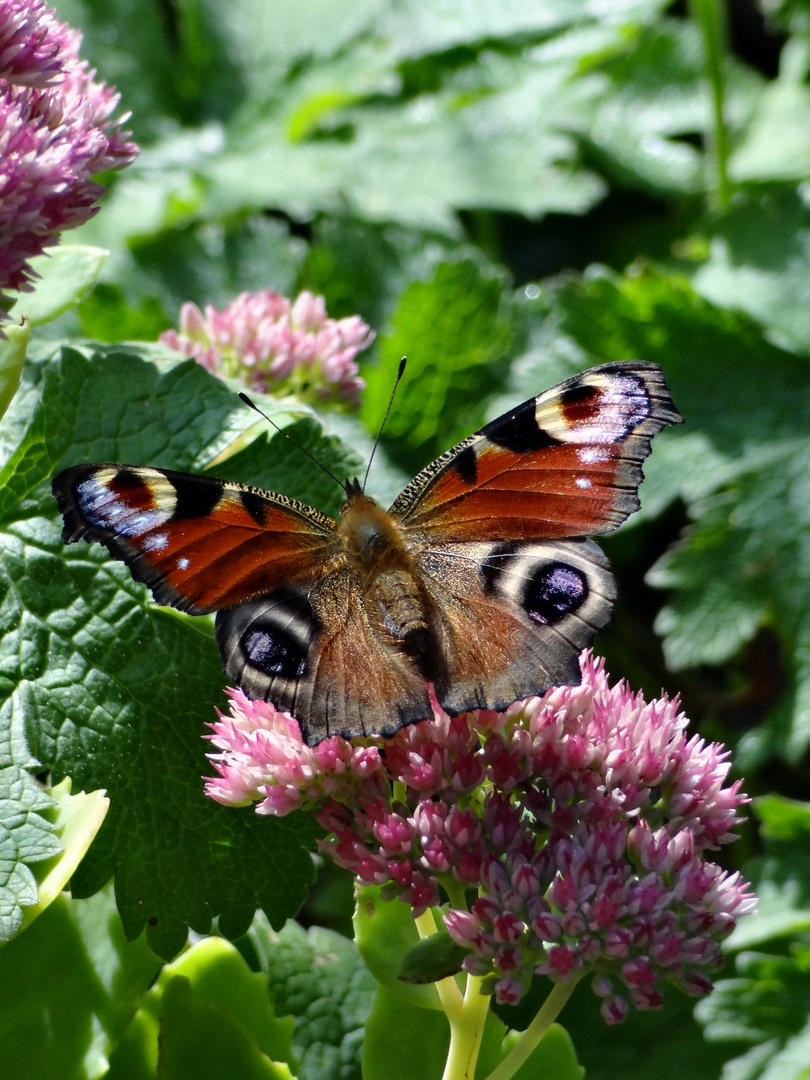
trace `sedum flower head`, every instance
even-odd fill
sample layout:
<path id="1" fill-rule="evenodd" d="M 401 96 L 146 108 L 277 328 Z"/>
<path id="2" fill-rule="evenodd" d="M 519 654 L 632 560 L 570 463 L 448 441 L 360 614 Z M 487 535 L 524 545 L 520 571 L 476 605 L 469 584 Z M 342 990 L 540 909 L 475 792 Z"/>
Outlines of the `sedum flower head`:
<path id="1" fill-rule="evenodd" d="M 32 273 L 27 261 L 56 241 L 63 230 L 85 223 L 97 210 L 96 202 L 105 190 L 90 178 L 100 171 L 121 167 L 132 161 L 138 149 L 110 118 L 118 103 L 119 94 L 94 80 L 95 73 L 77 56 L 82 35 L 60 22 L 42 0 L 0 0 L 0 294 L 7 290 L 30 290 Z"/>
<path id="2" fill-rule="evenodd" d="M 354 744 L 335 736 L 311 748 L 302 742 L 297 722 L 268 703 L 251 701 L 240 691 L 231 691 L 231 713 L 212 725 L 216 776 L 207 781 L 207 793 L 224 804 L 243 805 L 256 800 L 258 813 L 282 815 L 296 808 L 311 809 L 330 834 L 321 847 L 363 882 L 381 885 L 413 907 L 415 917 L 437 903 L 442 883 L 457 903 L 443 911 L 447 931 L 467 951 L 464 969 L 486 979 L 500 1003 L 517 1003 L 537 973 L 562 983 L 589 973 L 606 1022 L 622 1021 L 631 1003 L 641 1009 L 659 1007 L 663 982 L 673 982 L 692 995 L 706 994 L 722 961 L 720 945 L 740 916 L 753 910 L 754 898 L 738 874 L 726 873 L 706 856 L 731 839 L 743 797 L 738 782 L 726 785 L 729 762 L 721 747 L 687 735 L 687 722 L 674 699 L 646 700 L 621 682 L 611 687 L 601 662 L 584 653 L 581 686 L 556 688 L 497 713 L 480 710 L 451 719 L 434 703 L 434 718 L 400 730 L 392 739 L 371 738 Z"/>
<path id="3" fill-rule="evenodd" d="M 304 399 L 341 401 L 357 405 L 364 382 L 359 376 L 355 357 L 373 341 L 374 333 L 358 315 L 335 321 L 327 316 L 323 297 L 304 291 L 293 301 L 269 289 L 255 294 L 243 293 L 221 311 L 208 304 L 204 313 L 193 303 L 185 303 L 181 309 L 179 334 L 173 330 L 162 333 L 160 340 L 177 350 L 193 357 L 210 371 L 240 378 L 250 387 L 261 392 L 294 392 Z"/>

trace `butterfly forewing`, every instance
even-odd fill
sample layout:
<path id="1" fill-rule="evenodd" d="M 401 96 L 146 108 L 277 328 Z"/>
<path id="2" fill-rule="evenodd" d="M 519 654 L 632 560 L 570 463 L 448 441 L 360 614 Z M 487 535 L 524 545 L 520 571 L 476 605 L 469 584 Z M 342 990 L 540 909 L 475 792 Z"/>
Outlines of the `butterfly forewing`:
<path id="1" fill-rule="evenodd" d="M 127 564 L 135 579 L 147 583 L 158 602 L 198 615 L 242 602 L 281 583 L 316 576 L 334 549 L 336 522 L 310 507 L 268 492 L 199 475 L 143 467 L 103 464 L 75 466 L 60 473 L 53 482 L 53 491 L 65 520 L 63 539 L 67 544 L 81 538 L 105 544 L 114 556 Z"/>
<path id="2" fill-rule="evenodd" d="M 650 452 L 650 438 L 668 424 L 681 422 L 657 365 L 629 362 L 595 367 L 516 407 L 448 451 L 419 474 L 395 501 L 389 512 L 416 534 L 455 540 L 554 538 L 611 532 L 638 507 L 637 489 L 642 478 L 641 463 Z"/>

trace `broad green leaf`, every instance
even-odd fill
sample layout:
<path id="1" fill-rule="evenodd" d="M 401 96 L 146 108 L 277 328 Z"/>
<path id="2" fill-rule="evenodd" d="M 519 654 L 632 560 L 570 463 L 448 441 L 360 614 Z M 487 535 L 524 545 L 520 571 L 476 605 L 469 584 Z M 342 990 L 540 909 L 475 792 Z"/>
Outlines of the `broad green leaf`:
<path id="1" fill-rule="evenodd" d="M 779 79 L 762 89 L 756 112 L 744 138 L 734 152 L 729 163 L 730 173 L 736 181 L 766 181 L 805 180 L 810 172 L 810 134 L 807 129 L 806 119 L 810 111 L 810 91 L 805 82 L 809 65 L 806 41 L 795 38 L 786 43 L 781 55 Z"/>
<path id="2" fill-rule="evenodd" d="M 760 757 L 777 752 L 796 759 L 810 741 L 810 676 L 806 612 L 810 566 L 806 549 L 810 443 L 810 372 L 805 359 L 770 343 L 748 319 L 711 305 L 694 294 L 683 279 L 643 270 L 622 278 L 596 271 L 582 282 L 564 287 L 558 295 L 562 329 L 590 359 L 653 359 L 663 366 L 676 404 L 686 419 L 685 427 L 658 435 L 645 471 L 644 496 L 661 505 L 680 495 L 696 523 L 659 562 L 649 579 L 655 585 L 677 590 L 658 620 L 668 661 L 673 668 L 718 662 L 733 655 L 765 623 L 772 625 L 783 645 L 790 683 L 768 725 L 749 737 L 748 753 Z"/>
<path id="3" fill-rule="evenodd" d="M 37 866 L 38 895 L 36 906 L 25 908 L 21 930 L 29 924 L 51 904 L 68 883 L 99 829 L 107 812 L 109 801 L 101 791 L 71 795 L 71 781 L 69 777 L 48 792 L 55 803 L 54 832 L 63 850 L 45 864 Z"/>
<path id="4" fill-rule="evenodd" d="M 133 1017 L 160 964 L 142 936 L 136 942 L 126 943 L 111 888 L 88 900 L 72 901 L 59 896 L 27 930 L 0 951 L 0 996 L 3 1002 L 0 1023 L 3 1076 L 35 1077 L 40 1080 L 91 1080 L 106 1075 L 109 1055 Z"/>
<path id="5" fill-rule="evenodd" d="M 262 1053 L 230 1010 L 201 999 L 195 994 L 188 979 L 176 975 L 166 986 L 162 996 L 160 1036 L 160 1055 L 157 1076 L 160 1080 L 217 1080 L 227 1074 L 239 1076 L 241 1080 L 294 1080 L 287 1065 L 275 1063 Z"/>
<path id="6" fill-rule="evenodd" d="M 435 987 L 431 984 L 415 984 L 398 979 L 403 957 L 418 944 L 419 936 L 410 907 L 399 900 L 382 900 L 380 888 L 373 886 L 358 886 L 356 890 L 356 904 L 353 920 L 356 943 L 365 963 L 377 982 L 392 995 L 423 1009 L 441 1010 L 441 1004 Z"/>
<path id="7" fill-rule="evenodd" d="M 267 980 L 268 989 L 277 1015 L 293 1015 L 296 1019 L 292 1042 L 293 1051 L 299 1062 L 298 1080 L 346 1080 L 359 1077 L 364 1032 L 374 993 L 374 981 L 354 943 L 334 932 L 315 927 L 307 931 L 291 921 L 277 934 L 259 914 L 251 928 L 249 936 Z"/>
<path id="8" fill-rule="evenodd" d="M 750 879 L 758 901 L 756 913 L 739 922 L 727 943 L 728 950 L 751 949 L 772 940 L 778 948 L 781 943 L 810 930 L 810 805 L 772 795 L 756 799 L 753 805 L 755 813 L 761 824 L 761 835 L 765 849 L 764 854 L 746 865 L 745 872 Z"/>
<path id="9" fill-rule="evenodd" d="M 110 1080 L 195 1077 L 219 1078 L 232 1071 L 240 1077 L 274 1080 L 290 1080 L 292 1018 L 277 1019 L 268 998 L 265 977 L 252 972 L 234 947 L 220 938 L 205 938 L 197 942 L 176 961 L 164 967 L 154 987 L 144 995 L 140 1008 L 111 1055 Z"/>
<path id="10" fill-rule="evenodd" d="M 514 1075 L 514 1080 L 534 1080 L 538 1077 L 553 1077 L 557 1080 L 584 1080 L 585 1070 L 578 1062 L 576 1052 L 570 1036 L 564 1028 L 557 1024 L 553 1024 L 530 1056 Z M 505 1037 L 501 1055 L 506 1055 L 521 1036 L 519 1032 L 510 1031 Z"/>
<path id="11" fill-rule="evenodd" d="M 54 802 L 31 775 L 38 763 L 31 755 L 26 738 L 23 718 L 14 712 L 7 698 L 0 706 L 0 855 L 0 942 L 8 942 L 21 926 L 25 910 L 37 905 L 38 889 L 32 867 L 58 855 L 61 847 L 49 818 L 54 806 Z M 7 695 L 12 685 L 4 671 L 2 679 L 2 687 Z"/>
<path id="12" fill-rule="evenodd" d="M 753 1059 L 758 1068 L 743 1075 L 757 1078 L 797 1080 L 806 1075 L 807 1057 L 797 1058 L 797 1049 L 806 1049 L 808 1036 L 807 1017 L 810 1007 L 808 973 L 810 966 L 810 952 L 805 946 L 794 945 L 789 956 L 774 956 L 751 952 L 741 954 L 737 960 L 738 977 L 721 981 L 712 995 L 700 1002 L 696 1012 L 706 1029 L 707 1038 L 715 1042 L 735 1042 L 750 1050 L 759 1046 L 767 1046 L 769 1051 L 765 1060 Z"/>
<path id="13" fill-rule="evenodd" d="M 806 301 L 810 284 L 810 209 L 805 186 L 784 185 L 751 193 L 743 202 L 713 224 L 709 236 L 708 258 L 687 269 L 696 290 L 715 304 L 746 312 L 786 344 L 807 354 L 810 349 L 810 309 Z"/>
<path id="14" fill-rule="evenodd" d="M 496 389 L 506 375 L 504 359 L 511 342 L 511 330 L 504 313 L 500 282 L 496 278 L 484 276 L 470 259 L 440 265 L 429 282 L 415 282 L 406 289 L 393 316 L 391 329 L 379 342 L 380 364 L 368 373 L 368 388 L 361 413 L 369 430 L 376 430 L 383 418 L 401 356 L 408 356 L 408 367 L 383 435 L 386 443 L 397 443 L 397 460 L 415 471 L 484 422 L 484 396 Z"/>
<path id="15" fill-rule="evenodd" d="M 19 416 L 11 414 L 39 397 L 19 446 L 6 465 L 0 499 L 4 628 L 1 668 L 8 694 L 4 709 L 6 739 L 26 725 L 33 753 L 57 781 L 69 775 L 78 789 L 106 788 L 112 804 L 106 822 L 73 879 L 74 895 L 88 895 L 116 873 L 117 898 L 127 934 L 134 938 L 146 924 L 150 944 L 165 957 L 182 947 L 188 924 L 204 933 L 218 914 L 221 931 L 233 937 L 245 932 L 258 906 L 278 925 L 297 908 L 312 877 L 311 859 L 302 847 L 312 842 L 315 825 L 301 814 L 273 821 L 218 806 L 204 797 L 201 777 L 209 773 L 203 738 L 216 706 L 224 706 L 222 673 L 209 619 L 193 619 L 155 606 L 122 564 L 113 563 L 99 545 L 62 545 L 48 481 L 60 467 L 76 461 L 111 460 L 198 469 L 232 441 L 238 427 L 253 422 L 226 386 L 192 361 L 152 362 L 132 351 L 86 354 L 63 348 L 44 363 L 32 363 L 29 380 L 38 389 L 6 415 L 13 431 L 18 430 Z M 322 442 L 325 464 L 339 465 Z M 311 426 L 301 433 L 304 440 L 316 434 Z"/>

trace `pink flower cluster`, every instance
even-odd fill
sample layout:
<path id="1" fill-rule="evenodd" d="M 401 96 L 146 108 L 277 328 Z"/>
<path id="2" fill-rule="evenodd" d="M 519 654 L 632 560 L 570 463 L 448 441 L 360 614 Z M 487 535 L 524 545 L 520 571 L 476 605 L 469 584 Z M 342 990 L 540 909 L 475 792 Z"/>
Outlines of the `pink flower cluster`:
<path id="1" fill-rule="evenodd" d="M 732 839 L 737 809 L 746 800 L 736 783 L 724 787 L 729 765 L 723 748 L 686 735 L 687 720 L 666 697 L 648 702 L 621 682 L 611 688 L 601 662 L 583 653 L 581 686 L 556 688 L 498 713 L 479 711 L 451 719 L 436 705 L 434 718 L 402 729 L 391 740 L 369 739 L 354 745 L 337 736 L 310 747 L 302 742 L 297 722 L 268 703 L 249 701 L 240 690 L 232 692 L 231 714 L 212 726 L 217 776 L 206 781 L 208 794 L 227 805 L 258 801 L 257 812 L 280 815 L 299 807 L 311 809 L 330 834 L 321 847 L 364 882 L 381 885 L 413 906 L 415 916 L 439 902 L 440 884 L 458 901 L 459 891 L 474 890 L 469 906 L 444 910 L 446 930 L 468 951 L 463 968 L 486 979 L 499 1002 L 517 1003 L 536 973 L 564 982 L 589 972 L 607 1022 L 620 1022 L 630 1007 L 655 1008 L 662 1003 L 660 983 L 668 981 L 697 996 L 711 990 L 711 976 L 721 965 L 720 945 L 739 917 L 753 910 L 755 900 L 738 874 L 727 874 L 704 855 Z"/>
<path id="2" fill-rule="evenodd" d="M 120 97 L 103 83 L 93 82 L 95 74 L 77 55 L 82 35 L 60 22 L 42 0 L 0 0 L 0 291 L 30 289 L 32 273 L 27 261 L 55 242 L 63 230 L 85 223 L 97 210 L 95 204 L 105 189 L 90 179 L 94 174 L 131 163 L 138 149 L 110 118 Z"/>
<path id="3" fill-rule="evenodd" d="M 335 321 L 327 316 L 323 297 L 304 291 L 292 302 L 270 289 L 254 294 L 243 293 L 221 311 L 209 304 L 203 314 L 194 303 L 185 303 L 181 309 L 179 334 L 171 329 L 159 337 L 167 345 L 194 358 L 211 371 L 240 378 L 251 388 L 264 392 L 279 390 L 317 401 L 334 400 L 356 405 L 365 384 L 359 376 L 355 356 L 373 342 L 374 333 L 358 315 Z"/>

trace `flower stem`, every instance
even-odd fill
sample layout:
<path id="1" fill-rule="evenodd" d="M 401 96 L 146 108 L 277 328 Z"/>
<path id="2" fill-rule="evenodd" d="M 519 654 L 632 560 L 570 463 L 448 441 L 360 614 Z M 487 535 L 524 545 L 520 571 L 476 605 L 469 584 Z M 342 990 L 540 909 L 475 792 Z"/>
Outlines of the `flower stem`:
<path id="1" fill-rule="evenodd" d="M 491 998 L 480 993 L 482 978 L 467 975 L 466 988 L 463 998 L 454 977 L 450 977 L 440 980 L 435 984 L 443 1009 L 450 1025 L 451 1039 L 442 1080 L 473 1080 Z M 421 939 L 437 931 L 432 911 L 428 910 L 414 920 Z"/>
<path id="2" fill-rule="evenodd" d="M 435 985 L 442 1007 L 452 1026 L 453 1018 L 462 1012 L 464 1004 L 460 990 L 453 977 L 449 976 L 436 982 Z M 424 938 L 436 933 L 436 924 L 431 910 L 429 909 L 414 920 L 420 937 Z"/>
<path id="3" fill-rule="evenodd" d="M 722 211 L 728 208 L 731 200 L 731 184 L 728 174 L 729 147 L 727 130 L 724 119 L 724 89 L 725 17 L 724 7 L 719 0 L 689 0 L 692 13 L 698 25 L 702 39 L 706 75 L 711 89 L 712 99 L 713 125 L 707 140 L 707 148 L 712 172 L 711 193 L 715 208 Z"/>
<path id="4" fill-rule="evenodd" d="M 482 1040 L 491 997 L 480 993 L 482 978 L 468 975 L 466 989 L 461 1010 L 454 1016 L 448 1015 L 451 1031 L 451 1040 L 442 1080 L 473 1080 L 478 1055 Z"/>
<path id="5" fill-rule="evenodd" d="M 544 1004 L 529 1026 L 509 1053 L 489 1075 L 485 1080 L 509 1080 L 525 1062 L 540 1042 L 568 1000 L 579 980 L 578 976 L 565 983 L 558 983 L 554 985 Z"/>

